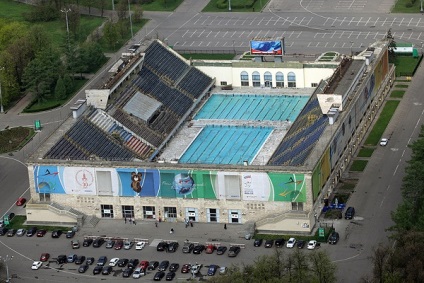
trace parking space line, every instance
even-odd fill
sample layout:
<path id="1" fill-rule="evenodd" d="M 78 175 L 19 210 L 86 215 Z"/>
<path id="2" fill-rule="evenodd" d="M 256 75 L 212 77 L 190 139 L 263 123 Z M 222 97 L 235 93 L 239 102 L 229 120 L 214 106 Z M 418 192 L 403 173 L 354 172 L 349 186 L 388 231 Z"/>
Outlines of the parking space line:
<path id="1" fill-rule="evenodd" d="M 339 38 L 343 38 L 341 37 L 343 36 L 345 31 L 342 31 L 342 32 L 339 37 Z"/>
<path id="2" fill-rule="evenodd" d="M 235 37 L 233 36 L 235 35 L 237 31 L 234 31 L 234 32 L 231 37 Z"/>
<path id="3" fill-rule="evenodd" d="M 418 26 L 421 20 L 421 19 L 420 17 L 416 25 L 417 26 Z"/>
<path id="4" fill-rule="evenodd" d="M 408 39 L 412 39 L 411 38 L 413 34 L 413 33 L 412 31 Z"/>
<path id="5" fill-rule="evenodd" d="M 219 40 L 218 42 L 216 42 L 215 46 L 216 48 L 219 44 Z"/>
<path id="6" fill-rule="evenodd" d="M 348 25 L 351 25 L 352 21 L 356 18 L 354 17 L 352 17 L 352 18 Z"/>
<path id="7" fill-rule="evenodd" d="M 302 31 L 300 32 L 299 33 L 297 37 L 298 39 L 302 33 Z"/>
<path id="8" fill-rule="evenodd" d="M 384 23 L 383 21 L 382 26 L 384 26 L 387 20 L 387 18 L 385 18 Z"/>
<path id="9" fill-rule="evenodd" d="M 353 32 L 354 31 L 350 31 L 350 35 L 347 37 L 350 38 L 352 36 Z"/>
<path id="10" fill-rule="evenodd" d="M 336 47 L 337 43 L 338 42 L 334 42 L 333 47 L 334 49 Z"/>
<path id="11" fill-rule="evenodd" d="M 292 35 L 293 35 L 294 31 L 293 30 L 289 36 L 290 39 Z"/>
<path id="12" fill-rule="evenodd" d="M 365 24 L 366 27 L 371 19 L 371 17 L 369 17 L 369 18 Z"/>
<path id="13" fill-rule="evenodd" d="M 232 19 L 232 17 L 230 17 L 230 18 L 226 23 L 225 25 L 227 26 L 230 22 Z"/>
<path id="14" fill-rule="evenodd" d="M 198 46 L 200 47 L 202 45 L 203 41 L 201 41 Z"/>
<path id="15" fill-rule="evenodd" d="M 401 26 L 404 20 L 404 18 L 402 18 L 401 23 L 400 21 L 399 26 Z"/>
<path id="16" fill-rule="evenodd" d="M 379 34 L 377 31 L 374 37 L 375 40 L 376 38 Z"/>
<path id="17" fill-rule="evenodd" d="M 291 20 L 289 25 L 292 26 L 290 25 L 295 25 L 295 21 L 297 18 L 296 16 L 292 21 Z"/>
<path id="18" fill-rule="evenodd" d="M 402 35 L 398 38 L 403 38 L 404 32 L 402 32 Z"/>
<path id="19" fill-rule="evenodd" d="M 196 25 L 197 23 L 202 17 L 201 16 L 192 24 Z"/>
<path id="20" fill-rule="evenodd" d="M 323 26 L 325 26 L 327 22 L 327 21 L 331 18 L 327 17 L 325 22 L 324 22 Z"/>
<path id="21" fill-rule="evenodd" d="M 338 17 L 336 17 L 332 23 L 331 26 L 334 26 L 334 23 L 337 21 Z"/>
<path id="22" fill-rule="evenodd" d="M 305 18 L 304 16 L 298 25 L 301 25 L 302 23 L 305 19 Z"/>
<path id="23" fill-rule="evenodd" d="M 420 32 L 419 37 L 418 35 L 417 40 L 420 40 L 422 32 Z"/>
<path id="24" fill-rule="evenodd" d="M 194 40 L 190 45 L 191 47 L 194 43 Z"/>
<path id="25" fill-rule="evenodd" d="M 328 43 L 327 41 L 324 47 L 327 48 Z"/>
<path id="26" fill-rule="evenodd" d="M 376 26 L 379 19 L 379 16 L 374 23 L 373 26 Z"/>
<path id="27" fill-rule="evenodd" d="M 359 26 L 359 24 L 362 20 L 363 18 L 362 16 L 358 22 L 357 22 L 356 26 Z"/>
<path id="28" fill-rule="evenodd" d="M 273 17 L 271 17 L 267 22 L 265 25 L 267 25 L 272 21 Z"/>
<path id="29" fill-rule="evenodd" d="M 208 17 L 203 21 L 201 25 L 204 25 L 206 21 L 210 18 L 210 16 L 206 16 Z"/>
<path id="30" fill-rule="evenodd" d="M 277 25 L 278 21 L 279 21 L 280 17 L 278 17 L 274 24 L 275 25 Z"/>
<path id="31" fill-rule="evenodd" d="M 409 27 L 410 26 L 413 19 L 412 17 L 407 25 Z"/>
<path id="32" fill-rule="evenodd" d="M 345 16 L 341 22 L 340 23 L 340 27 L 346 19 L 346 18 Z"/>
<path id="33" fill-rule="evenodd" d="M 395 17 L 390 25 L 390 26 L 394 26 L 393 25 L 396 19 Z"/>
<path id="34" fill-rule="evenodd" d="M 209 46 L 211 42 L 209 41 L 207 45 L 206 44 L 207 48 Z"/>
<path id="35" fill-rule="evenodd" d="M 333 38 L 336 33 L 336 31 L 334 31 L 332 35 L 331 34 L 330 38 Z"/>
<path id="36" fill-rule="evenodd" d="M 312 18 L 310 18 L 310 19 L 306 25 L 306 26 L 310 26 L 309 25 L 312 20 Z"/>
<path id="37" fill-rule="evenodd" d="M 227 30 L 223 36 L 225 38 L 228 32 Z"/>
<path id="38" fill-rule="evenodd" d="M 198 31 L 196 30 L 191 34 L 190 38 L 194 36 L 194 34 Z"/>
<path id="39" fill-rule="evenodd" d="M 188 32 L 188 30 L 186 30 L 186 31 L 182 36 L 183 39 Z"/>
<path id="40" fill-rule="evenodd" d="M 362 32 L 359 32 L 356 38 L 357 39 L 359 39 L 359 35 L 360 36 Z"/>
<path id="41" fill-rule="evenodd" d="M 205 31 L 206 30 L 201 30 L 203 31 L 197 36 L 200 37 Z"/>
<path id="42" fill-rule="evenodd" d="M 266 38 L 269 32 L 269 30 L 267 30 L 266 35 L 265 33 L 264 38 Z"/>
<path id="43" fill-rule="evenodd" d="M 239 37 L 239 38 L 243 36 L 241 35 L 243 35 L 245 31 L 242 31 L 242 32 Z"/>
<path id="44" fill-rule="evenodd" d="M 241 26 L 245 26 L 244 25 L 246 21 L 247 20 L 249 19 L 245 19 L 241 25 Z"/>
<path id="45" fill-rule="evenodd" d="M 249 25 L 252 25 L 253 23 L 256 19 L 256 16 L 250 23 Z"/>
<path id="46" fill-rule="evenodd" d="M 219 26 L 219 24 L 220 26 L 223 19 L 221 19 L 218 23 L 217 25 Z"/>
<path id="47" fill-rule="evenodd" d="M 247 37 L 248 38 L 250 38 L 251 33 L 252 35 L 253 30 L 252 30 Z"/>
<path id="48" fill-rule="evenodd" d="M 272 37 L 273 38 L 275 38 L 277 33 L 279 32 L 277 31 L 275 31 Z"/>
<path id="49" fill-rule="evenodd" d="M 211 30 L 206 37 L 210 37 L 209 36 L 212 32 Z"/>
<path id="50" fill-rule="evenodd" d="M 344 47 L 346 43 L 347 42 L 343 42 L 343 44 L 341 48 L 345 48 Z"/>
<path id="51" fill-rule="evenodd" d="M 219 30 L 218 33 L 215 34 L 215 39 L 217 37 L 220 32 Z"/>
<path id="52" fill-rule="evenodd" d="M 237 18 L 236 19 L 236 20 L 233 25 L 237 25 L 237 22 L 241 19 Z"/>
<path id="53" fill-rule="evenodd" d="M 256 35 L 255 37 L 259 37 L 262 33 L 262 30 L 260 30 Z"/>
<path id="54" fill-rule="evenodd" d="M 263 17 L 258 23 L 257 25 L 260 26 L 258 25 L 262 25 L 261 24 L 264 19 Z"/>

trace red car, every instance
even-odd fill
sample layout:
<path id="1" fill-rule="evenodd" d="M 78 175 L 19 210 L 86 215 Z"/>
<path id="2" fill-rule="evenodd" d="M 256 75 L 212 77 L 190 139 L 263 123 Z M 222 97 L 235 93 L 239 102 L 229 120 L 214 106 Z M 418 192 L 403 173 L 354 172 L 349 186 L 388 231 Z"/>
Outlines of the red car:
<path id="1" fill-rule="evenodd" d="M 38 236 L 36 237 L 44 237 L 45 233 L 46 235 L 46 230 L 38 230 L 36 235 Z"/>
<path id="2" fill-rule="evenodd" d="M 184 264 L 181 269 L 181 272 L 184 273 L 189 273 L 191 269 L 191 265 L 189 264 Z"/>
<path id="3" fill-rule="evenodd" d="M 123 241 L 121 240 L 117 240 L 114 247 L 115 250 L 121 250 L 123 246 Z"/>
<path id="4" fill-rule="evenodd" d="M 210 244 L 206 247 L 206 249 L 205 253 L 210 254 L 211 254 L 215 251 L 216 247 L 214 245 Z"/>
<path id="5" fill-rule="evenodd" d="M 149 265 L 149 261 L 147 261 L 143 260 L 143 262 L 142 260 L 139 266 L 141 268 L 145 270 L 147 270 L 147 269 Z"/>
<path id="6" fill-rule="evenodd" d="M 22 197 L 21 197 L 16 201 L 16 205 L 19 206 L 21 206 L 25 204 L 26 203 L 26 199 Z"/>
<path id="7" fill-rule="evenodd" d="M 40 257 L 40 261 L 43 262 L 49 261 L 48 260 L 50 256 L 50 254 L 48 253 L 42 253 Z"/>

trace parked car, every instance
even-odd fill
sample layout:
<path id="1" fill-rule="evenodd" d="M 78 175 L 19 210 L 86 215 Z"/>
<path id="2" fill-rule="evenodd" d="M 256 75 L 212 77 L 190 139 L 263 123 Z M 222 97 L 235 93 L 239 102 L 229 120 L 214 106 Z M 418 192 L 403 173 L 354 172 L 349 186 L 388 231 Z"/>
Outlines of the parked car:
<path id="1" fill-rule="evenodd" d="M 173 280 L 175 276 L 175 272 L 168 272 L 166 275 L 166 281 L 171 281 Z"/>
<path id="2" fill-rule="evenodd" d="M 157 251 L 165 251 L 167 249 L 168 243 L 167 243 L 163 241 L 161 242 L 157 245 Z"/>
<path id="3" fill-rule="evenodd" d="M 62 264 L 67 263 L 67 256 L 65 255 L 59 255 L 56 260 L 57 264 Z"/>
<path id="4" fill-rule="evenodd" d="M 20 237 L 24 235 L 25 235 L 26 231 L 26 229 L 22 228 L 21 228 L 17 230 L 16 236 Z"/>
<path id="5" fill-rule="evenodd" d="M 9 219 L 9 221 L 13 219 L 15 215 L 15 213 L 11 212 L 13 213 L 11 213 L 8 215 Z"/>
<path id="6" fill-rule="evenodd" d="M 69 230 L 68 232 L 67 230 L 66 237 L 67 238 L 73 238 L 75 234 L 75 231 L 71 230 Z"/>
<path id="7" fill-rule="evenodd" d="M 265 248 L 271 248 L 273 246 L 274 242 L 274 240 L 270 239 L 268 240 L 266 240 L 265 245 L 264 244 Z"/>
<path id="8" fill-rule="evenodd" d="M 256 247 L 260 247 L 262 245 L 263 239 L 255 239 L 253 245 Z"/>
<path id="9" fill-rule="evenodd" d="M 131 241 L 125 241 L 124 244 L 124 249 L 127 250 L 131 249 L 134 243 Z"/>
<path id="10" fill-rule="evenodd" d="M 100 256 L 98 260 L 97 261 L 97 266 L 103 266 L 105 265 L 107 261 L 107 257 L 105 256 Z"/>
<path id="11" fill-rule="evenodd" d="M 286 246 L 288 248 L 294 248 L 294 247 L 296 243 L 296 239 L 292 237 L 293 238 L 291 238 L 287 241 Z"/>
<path id="12" fill-rule="evenodd" d="M 353 207 L 348 207 L 345 213 L 345 219 L 353 219 L 355 214 L 355 208 Z"/>
<path id="13" fill-rule="evenodd" d="M 53 231 L 52 232 L 52 236 L 51 234 L 52 238 L 59 238 L 62 234 L 63 232 L 60 230 L 55 230 Z"/>
<path id="14" fill-rule="evenodd" d="M 89 266 L 90 265 L 85 264 L 81 265 L 78 269 L 79 274 L 80 273 L 84 273 L 88 270 Z"/>
<path id="15" fill-rule="evenodd" d="M 151 261 L 149 264 L 148 268 L 146 269 L 150 270 L 154 270 L 159 266 L 159 262 L 157 261 Z"/>
<path id="16" fill-rule="evenodd" d="M 145 246 L 145 242 L 141 241 L 139 242 L 137 242 L 136 245 L 135 249 L 138 250 L 142 250 Z"/>
<path id="17" fill-rule="evenodd" d="M 145 269 L 141 268 L 142 267 L 137 267 L 134 271 L 133 275 L 131 276 L 135 279 L 141 278 L 140 277 L 145 275 Z"/>
<path id="18" fill-rule="evenodd" d="M 109 266 L 113 266 L 112 267 L 116 266 L 119 260 L 119 258 L 112 258 L 109 262 Z"/>
<path id="19" fill-rule="evenodd" d="M 193 250 L 193 254 L 200 254 L 204 251 L 205 247 L 204 245 L 200 244 L 199 244 L 195 246 Z"/>
<path id="20" fill-rule="evenodd" d="M 128 263 L 128 267 L 134 269 L 138 266 L 139 262 L 139 260 L 137 259 L 130 259 Z"/>
<path id="21" fill-rule="evenodd" d="M 220 267 L 219 272 L 220 275 L 223 275 L 227 273 L 227 267 L 223 266 L 224 267 Z"/>
<path id="22" fill-rule="evenodd" d="M 167 251 L 173 253 L 171 252 L 175 252 L 178 248 L 179 246 L 178 242 L 172 242 L 168 244 Z"/>
<path id="23" fill-rule="evenodd" d="M 276 239 L 275 242 L 275 246 L 278 247 L 282 247 L 284 244 L 285 240 L 282 238 L 278 238 L 280 239 Z"/>
<path id="24" fill-rule="evenodd" d="M 40 261 L 43 262 L 49 261 L 47 260 L 50 258 L 50 254 L 48 253 L 42 253 L 40 257 Z"/>
<path id="25" fill-rule="evenodd" d="M 28 237 L 32 237 L 35 233 L 36 235 L 37 227 L 32 227 L 30 228 L 29 228 L 26 235 Z"/>
<path id="26" fill-rule="evenodd" d="M 216 250 L 216 246 L 211 244 L 207 245 L 205 252 L 207 254 L 211 254 Z"/>
<path id="27" fill-rule="evenodd" d="M 165 272 L 161 271 L 158 271 L 154 276 L 154 278 L 152 278 L 156 281 L 160 281 L 165 275 Z"/>
<path id="28" fill-rule="evenodd" d="M 114 247 L 115 243 L 115 241 L 113 240 L 110 240 L 106 241 L 106 246 L 104 246 L 108 249 L 110 249 Z"/>
<path id="29" fill-rule="evenodd" d="M 16 205 L 18 206 L 22 206 L 26 203 L 26 199 L 22 197 L 18 198 L 18 200 L 16 201 Z"/>
<path id="30" fill-rule="evenodd" d="M 102 266 L 95 266 L 93 270 L 93 274 L 96 275 L 101 273 L 103 268 Z"/>
<path id="31" fill-rule="evenodd" d="M 13 237 L 16 233 L 16 229 L 9 229 L 7 233 L 7 237 Z"/>
<path id="32" fill-rule="evenodd" d="M 93 239 L 89 238 L 85 238 L 83 241 L 83 246 L 86 247 L 90 246 L 93 242 Z"/>
<path id="33" fill-rule="evenodd" d="M 76 260 L 77 256 L 76 254 L 70 254 L 69 256 L 68 254 L 67 261 L 68 263 L 72 263 Z"/>
<path id="34" fill-rule="evenodd" d="M 5 227 L 1 227 L 3 228 L 0 228 L 0 236 L 3 236 L 7 234 L 8 230 L 9 229 Z"/>
<path id="35" fill-rule="evenodd" d="M 125 258 L 121 258 L 120 260 L 119 258 L 118 264 L 117 262 L 118 267 L 124 267 L 128 264 L 129 260 Z"/>
<path id="36" fill-rule="evenodd" d="M 214 276 L 219 267 L 220 266 L 218 266 L 214 264 L 210 265 L 209 264 L 209 268 L 207 274 L 209 276 Z"/>
<path id="37" fill-rule="evenodd" d="M 202 268 L 203 265 L 201 264 L 193 264 L 191 267 L 191 273 L 195 275 L 199 273 L 201 268 Z"/>
<path id="38" fill-rule="evenodd" d="M 170 272 L 174 272 L 178 271 L 179 267 L 179 264 L 177 263 L 173 263 L 169 266 L 169 270 Z"/>
<path id="39" fill-rule="evenodd" d="M 166 269 L 167 269 L 169 265 L 169 261 L 167 260 L 162 261 L 159 265 L 158 268 L 159 271 L 166 271 Z"/>
<path id="40" fill-rule="evenodd" d="M 37 270 L 41 267 L 43 263 L 40 261 L 34 261 L 31 268 L 33 270 Z"/>
<path id="41" fill-rule="evenodd" d="M 75 261 L 75 264 L 79 264 L 77 265 L 83 264 L 86 258 L 85 256 L 78 256 Z"/>
<path id="42" fill-rule="evenodd" d="M 217 250 L 216 254 L 218 255 L 222 255 L 227 251 L 227 247 L 225 246 L 219 246 L 217 249 Z"/>
<path id="43" fill-rule="evenodd" d="M 297 246 L 297 248 L 302 249 L 304 248 L 306 242 L 303 240 L 298 240 L 296 244 Z"/>
<path id="44" fill-rule="evenodd" d="M 181 269 L 181 273 L 188 273 L 190 272 L 191 266 L 190 264 L 183 264 L 182 268 Z"/>
<path id="45" fill-rule="evenodd" d="M 104 242 L 104 239 L 102 238 L 98 238 L 94 240 L 93 243 L 93 247 L 97 248 L 102 246 Z"/>
<path id="46" fill-rule="evenodd" d="M 126 278 L 130 277 L 133 273 L 134 269 L 130 268 L 126 268 L 126 270 L 125 268 L 122 274 L 122 276 Z"/>
<path id="47" fill-rule="evenodd" d="M 80 248 L 80 244 L 79 240 L 72 240 L 71 243 L 72 249 L 78 249 Z"/>
<path id="48" fill-rule="evenodd" d="M 321 245 L 315 240 L 311 240 L 308 242 L 307 249 L 312 250 L 319 247 Z"/>
<path id="49" fill-rule="evenodd" d="M 382 138 L 380 141 L 380 146 L 386 146 L 388 143 L 388 139 L 386 138 Z"/>
<path id="50" fill-rule="evenodd" d="M 112 266 L 104 266 L 102 270 L 102 274 L 105 275 L 109 275 L 113 270 Z"/>
<path id="51" fill-rule="evenodd" d="M 123 240 L 117 240 L 115 244 L 115 250 L 121 250 L 123 246 L 124 243 Z"/>
<path id="52" fill-rule="evenodd" d="M 44 235 L 45 235 L 47 231 L 43 229 L 39 230 L 37 232 L 37 237 L 44 237 Z"/>
<path id="53" fill-rule="evenodd" d="M 182 250 L 183 253 L 191 253 L 194 248 L 194 244 L 192 243 L 188 243 L 186 242 L 183 247 Z"/>
<path id="54" fill-rule="evenodd" d="M 232 246 L 232 248 L 231 246 L 228 252 L 228 256 L 231 257 L 236 257 L 239 253 L 241 251 L 240 247 L 236 246 Z"/>
<path id="55" fill-rule="evenodd" d="M 333 231 L 330 235 L 328 239 L 328 243 L 331 244 L 335 244 L 333 245 L 337 244 L 338 240 L 339 242 L 339 233 L 335 231 Z"/>
<path id="56" fill-rule="evenodd" d="M 145 270 L 147 270 L 149 265 L 149 261 L 144 260 L 142 261 L 141 262 L 139 266 L 140 267 Z"/>
<path id="57" fill-rule="evenodd" d="M 95 260 L 94 257 L 87 257 L 86 262 L 86 264 L 91 265 L 93 264 Z"/>

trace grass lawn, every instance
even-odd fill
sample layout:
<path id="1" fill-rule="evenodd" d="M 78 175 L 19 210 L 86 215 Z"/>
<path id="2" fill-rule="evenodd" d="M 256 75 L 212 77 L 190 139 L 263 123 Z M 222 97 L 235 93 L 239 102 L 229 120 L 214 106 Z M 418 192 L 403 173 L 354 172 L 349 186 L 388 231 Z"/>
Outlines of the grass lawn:
<path id="1" fill-rule="evenodd" d="M 184 0 L 156 0 L 151 3 L 147 4 L 142 4 L 141 6 L 143 11 L 172 11 L 176 9 L 183 1 Z M 75 4 L 78 2 L 83 6 L 87 6 L 91 5 L 91 7 L 101 9 L 100 1 L 84 0 L 73 0 L 69 2 Z M 105 4 L 104 10 L 112 10 L 112 1 L 106 1 Z M 117 9 L 119 0 L 114 0 L 114 6 L 115 10 Z M 131 10 L 135 10 L 133 8 L 139 4 L 131 4 Z"/>
<path id="2" fill-rule="evenodd" d="M 23 228 L 27 229 L 35 225 L 24 225 L 24 224 L 26 220 L 26 216 L 16 215 L 12 220 L 8 228 L 17 229 Z M 37 225 L 38 230 L 39 230 L 43 229 L 48 231 L 59 230 L 63 230 L 61 231 L 66 232 L 73 229 L 71 228 L 73 227 L 56 226 L 43 226 Z"/>
<path id="3" fill-rule="evenodd" d="M 407 88 L 410 86 L 408 85 L 401 84 L 397 84 L 393 87 L 400 88 Z"/>
<path id="4" fill-rule="evenodd" d="M 392 13 L 415 13 L 419 14 L 420 12 L 420 0 L 415 1 L 415 3 L 411 4 L 411 0 L 397 0 L 392 8 Z"/>
<path id="5" fill-rule="evenodd" d="M 403 97 L 405 93 L 405 91 L 403 90 L 393 90 L 390 95 L 391 98 L 403 98 Z"/>
<path id="6" fill-rule="evenodd" d="M 360 150 L 357 156 L 360 157 L 371 157 L 373 153 L 374 149 L 373 148 L 369 148 L 365 147 L 361 149 Z"/>
<path id="7" fill-rule="evenodd" d="M 32 128 L 22 127 L 16 127 L 18 128 L 13 128 L 1 131 L 0 134 L 0 153 L 4 153 L 11 152 L 17 150 L 22 146 L 34 135 L 34 131 Z"/>
<path id="8" fill-rule="evenodd" d="M 396 109 L 400 102 L 399 100 L 390 100 L 388 101 L 387 101 L 378 119 L 370 133 L 365 142 L 365 145 L 376 146 L 381 138 Z"/>
<path id="9" fill-rule="evenodd" d="M 234 12 L 259 12 L 265 7 L 268 2 L 267 0 L 257 0 L 254 5 L 253 8 L 234 8 L 232 7 L 231 11 Z M 205 7 L 202 11 L 203 12 L 229 12 L 228 7 L 224 8 L 226 9 L 221 9 L 217 7 L 217 0 L 210 0 L 210 1 Z M 242 2 L 243 4 L 243 0 L 231 0 L 231 3 L 235 3 Z"/>
<path id="10" fill-rule="evenodd" d="M 391 59 L 391 63 L 394 63 L 396 66 L 396 71 L 395 69 L 396 75 L 397 77 L 402 76 L 412 76 L 413 72 L 420 61 L 420 58 L 415 58 L 411 56 L 396 56 L 392 61 Z"/>
<path id="11" fill-rule="evenodd" d="M 364 170 L 368 162 L 367 160 L 354 160 L 352 163 L 351 168 L 350 166 L 350 171 L 358 171 L 360 172 Z"/>
<path id="12" fill-rule="evenodd" d="M 209 54 L 195 53 L 191 54 L 187 53 L 180 54 L 180 55 L 187 59 L 202 60 L 231 60 L 236 56 L 233 54 Z"/>

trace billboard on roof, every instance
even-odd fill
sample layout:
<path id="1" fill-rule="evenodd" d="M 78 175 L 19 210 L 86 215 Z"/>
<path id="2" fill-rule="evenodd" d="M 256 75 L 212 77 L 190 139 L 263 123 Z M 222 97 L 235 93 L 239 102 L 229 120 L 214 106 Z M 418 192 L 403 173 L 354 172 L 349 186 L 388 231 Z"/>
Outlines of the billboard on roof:
<path id="1" fill-rule="evenodd" d="M 250 51 L 252 55 L 273 55 L 271 56 L 279 55 L 283 55 L 283 45 L 282 40 L 251 40 L 250 43 Z"/>

